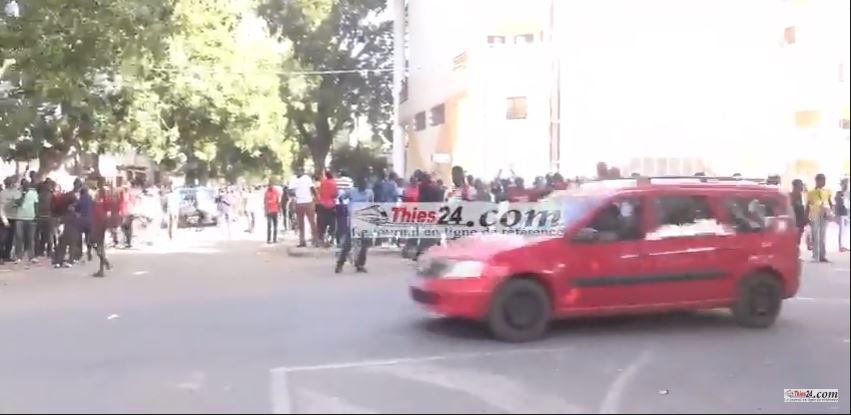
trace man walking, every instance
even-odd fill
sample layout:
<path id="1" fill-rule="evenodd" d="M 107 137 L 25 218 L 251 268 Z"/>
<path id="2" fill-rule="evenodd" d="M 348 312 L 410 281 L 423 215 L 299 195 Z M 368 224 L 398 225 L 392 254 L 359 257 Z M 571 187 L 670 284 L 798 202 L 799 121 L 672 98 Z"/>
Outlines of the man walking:
<path id="1" fill-rule="evenodd" d="M 48 259 L 52 257 L 55 246 L 55 233 L 56 227 L 52 210 L 52 204 L 54 196 L 55 184 L 52 180 L 48 179 L 41 183 L 38 189 L 38 203 L 36 225 L 37 242 L 36 249 L 36 255 L 39 256 L 45 255 Z"/>
<path id="2" fill-rule="evenodd" d="M 17 201 L 20 197 L 20 193 L 16 186 L 16 181 L 15 177 L 7 177 L 4 181 L 4 188 L 0 193 L 0 225 L 2 225 L 2 234 L 0 238 L 0 261 L 12 261 L 12 252 L 14 244 L 16 229 L 15 223 L 17 218 Z"/>
<path id="3" fill-rule="evenodd" d="M 16 263 L 20 263 L 24 258 L 24 253 L 26 252 L 28 260 L 33 263 L 38 262 L 35 256 L 35 232 L 36 206 L 38 202 L 38 195 L 35 189 L 30 186 L 30 182 L 25 179 L 21 181 L 21 196 L 17 203 L 17 215 L 15 239 L 15 245 Z"/>
<path id="4" fill-rule="evenodd" d="M 344 194 L 340 196 L 341 201 L 347 205 L 350 203 L 357 203 L 374 202 L 374 195 L 372 189 L 368 187 L 367 180 L 363 177 L 359 177 L 355 186 Z M 347 216 L 345 221 L 342 225 L 341 233 L 342 241 L 342 247 L 336 262 L 335 269 L 335 273 L 340 273 L 351 251 L 353 243 L 353 236 L 351 230 L 350 216 Z M 369 240 L 367 238 L 362 229 L 357 237 L 358 245 L 358 249 L 354 264 L 357 272 L 362 273 L 367 272 L 365 265 Z"/>
<path id="5" fill-rule="evenodd" d="M 98 177 L 98 187 L 93 200 L 91 223 L 91 228 L 88 241 L 94 249 L 99 259 L 99 270 L 93 274 L 93 277 L 105 277 L 105 269 L 111 269 L 111 265 L 106 256 L 105 243 L 105 239 L 106 231 L 109 226 L 111 214 L 114 210 L 112 206 L 114 202 L 111 193 L 107 187 L 104 179 Z"/>
<path id="6" fill-rule="evenodd" d="M 789 195 L 794 214 L 796 224 L 798 231 L 798 245 L 800 245 L 808 220 L 806 213 L 806 208 L 804 204 L 804 185 L 802 180 L 798 179 L 794 179 L 792 182 L 792 190 Z"/>
<path id="7" fill-rule="evenodd" d="M 807 215 L 810 221 L 810 225 L 812 238 L 812 245 L 813 261 L 818 262 L 829 262 L 826 256 L 826 243 L 825 243 L 827 223 L 832 215 L 833 204 L 830 190 L 825 188 L 826 180 L 825 175 L 820 173 L 815 176 L 815 188 L 811 190 L 807 193 Z"/>
<path id="8" fill-rule="evenodd" d="M 840 190 L 836 192 L 835 201 L 835 212 L 839 228 L 839 248 L 840 252 L 848 252 L 850 247 L 849 246 L 849 205 L 848 178 L 843 178 L 840 182 Z"/>
<path id="9" fill-rule="evenodd" d="M 168 217 L 168 236 L 170 240 L 174 240 L 174 235 L 179 224 L 180 209 L 182 200 L 182 197 L 180 191 L 172 188 L 166 198 L 166 209 Z"/>
<path id="10" fill-rule="evenodd" d="M 281 202 L 281 196 L 276 187 L 273 180 L 270 179 L 264 195 L 263 202 L 267 225 L 267 244 L 277 243 L 278 229 L 278 220 L 281 209 L 280 200 Z M 250 205 L 249 209 L 253 212 L 256 207 Z"/>
<path id="11" fill-rule="evenodd" d="M 80 238 L 79 223 L 79 216 L 76 210 L 76 205 L 79 198 L 79 193 L 72 191 L 61 195 L 54 205 L 54 212 L 60 219 L 62 229 L 53 258 L 53 263 L 55 268 L 70 268 L 73 264 L 73 253 L 69 252 L 69 247 L 72 252 Z M 70 257 L 66 261 L 66 254 Z"/>
<path id="12" fill-rule="evenodd" d="M 312 236 L 312 242 L 314 246 L 318 246 L 317 231 L 314 201 L 316 197 L 316 191 L 313 180 L 310 176 L 306 174 L 302 168 L 299 168 L 288 186 L 295 200 L 295 208 L 299 237 L 299 243 L 298 247 L 306 247 L 305 230 L 305 220 L 309 224 Z"/>

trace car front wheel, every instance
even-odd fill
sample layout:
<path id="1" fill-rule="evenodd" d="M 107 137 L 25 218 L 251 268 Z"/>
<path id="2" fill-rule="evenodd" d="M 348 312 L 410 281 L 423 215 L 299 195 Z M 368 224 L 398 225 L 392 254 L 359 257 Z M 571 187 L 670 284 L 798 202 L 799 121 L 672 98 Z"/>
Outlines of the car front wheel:
<path id="1" fill-rule="evenodd" d="M 533 280 L 523 279 L 510 279 L 497 292 L 492 300 L 491 306 L 488 317 L 488 325 L 491 332 L 497 339 L 512 342 L 522 342 L 534 340 L 543 336 L 548 329 L 551 317 L 551 305 L 548 293 L 542 286 Z"/>
<path id="2" fill-rule="evenodd" d="M 745 327 L 764 328 L 773 325 L 781 309 L 783 293 L 780 283 L 771 275 L 759 273 L 744 278 L 739 285 L 738 298 L 732 308 L 733 316 L 737 323 Z"/>

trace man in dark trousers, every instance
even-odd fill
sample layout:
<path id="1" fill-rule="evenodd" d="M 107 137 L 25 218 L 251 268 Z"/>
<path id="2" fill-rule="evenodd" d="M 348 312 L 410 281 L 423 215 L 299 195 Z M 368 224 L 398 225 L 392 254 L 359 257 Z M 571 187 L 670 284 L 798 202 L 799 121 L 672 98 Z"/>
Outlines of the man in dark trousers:
<path id="1" fill-rule="evenodd" d="M 105 243 L 105 239 L 106 231 L 110 224 L 110 214 L 114 211 L 113 206 L 115 202 L 110 191 L 107 187 L 104 179 L 102 177 L 98 179 L 98 186 L 93 200 L 91 220 L 91 228 L 88 241 L 96 253 L 99 259 L 99 270 L 92 275 L 95 277 L 105 277 L 104 271 L 111 269 L 111 265 L 106 256 Z"/>
<path id="2" fill-rule="evenodd" d="M 47 179 L 39 185 L 38 193 L 39 199 L 36 226 L 37 237 L 36 256 L 45 256 L 48 258 L 52 258 L 56 240 L 55 236 L 56 224 L 53 214 L 52 202 L 54 197 L 55 188 L 55 184 L 51 179 Z"/>
<path id="3" fill-rule="evenodd" d="M 267 228 L 267 244 L 277 243 L 278 227 L 278 221 L 279 213 L 281 210 L 281 196 L 276 187 L 273 180 L 269 180 L 268 186 L 264 195 L 264 211 L 266 216 Z"/>
<path id="4" fill-rule="evenodd" d="M 76 247 L 81 238 L 79 227 L 80 223 L 80 219 L 76 207 L 79 197 L 79 192 L 73 190 L 60 196 L 54 206 L 54 213 L 59 219 L 62 226 L 62 230 L 53 259 L 53 264 L 55 268 L 70 268 L 73 264 L 73 253 L 69 253 L 69 247 L 71 251 Z M 72 256 L 66 261 L 66 255 Z"/>

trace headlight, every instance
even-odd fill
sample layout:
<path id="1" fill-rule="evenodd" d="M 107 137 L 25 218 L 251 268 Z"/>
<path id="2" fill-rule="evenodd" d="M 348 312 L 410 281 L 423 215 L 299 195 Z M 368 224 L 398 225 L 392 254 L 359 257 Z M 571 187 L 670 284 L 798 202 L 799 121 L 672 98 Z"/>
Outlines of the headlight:
<path id="1" fill-rule="evenodd" d="M 480 277 L 484 269 L 484 263 L 477 261 L 459 261 L 451 263 L 451 264 L 446 271 L 442 273 L 442 278 L 451 279 L 474 278 Z"/>

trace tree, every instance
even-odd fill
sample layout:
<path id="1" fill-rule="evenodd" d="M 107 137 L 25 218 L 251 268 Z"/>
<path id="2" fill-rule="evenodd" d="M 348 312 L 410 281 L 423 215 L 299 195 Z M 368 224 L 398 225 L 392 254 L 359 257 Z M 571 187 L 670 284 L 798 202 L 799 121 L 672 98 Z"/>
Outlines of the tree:
<path id="1" fill-rule="evenodd" d="M 348 145 L 335 148 L 332 153 L 331 166 L 332 170 L 336 172 L 343 170 L 347 171 L 352 177 L 365 177 L 371 168 L 373 171 L 378 172 L 387 169 L 388 165 L 386 157 L 380 156 L 376 149 L 363 146 L 357 146 L 353 147 Z"/>
<path id="2" fill-rule="evenodd" d="M 163 48 L 162 42 L 170 32 L 171 2 L 154 0 L 28 0 L 18 4 L 17 14 L 4 14 L 0 23 L 0 59 L 5 69 L 0 80 L 0 132 L 4 157 L 18 159 L 39 158 L 41 172 L 55 169 L 71 151 L 83 147 L 79 137 L 88 135 L 90 143 L 98 138 L 92 134 L 96 123 L 112 111 L 103 93 L 104 87 L 115 81 L 126 67 L 143 55 L 156 56 Z"/>
<path id="3" fill-rule="evenodd" d="M 263 19 L 258 17 L 252 3 L 238 0 L 109 0 L 28 0 L 21 8 L 21 16 L 5 16 L 1 31 L 3 44 L 20 45 L 2 54 L 4 84 L 0 85 L 0 126 L 3 137 L 1 150 L 6 157 L 18 159 L 40 158 L 42 171 L 55 169 L 72 150 L 95 154 L 131 148 L 137 149 L 162 165 L 174 168 L 182 166 L 190 177 L 204 179 L 210 175 L 234 176 L 250 170 L 266 170 L 288 166 L 293 146 L 286 129 L 286 108 L 280 98 L 281 82 L 278 74 L 288 52 L 269 32 Z"/>
<path id="4" fill-rule="evenodd" d="M 210 176 L 238 174 L 242 168 L 287 165 L 291 148 L 286 132 L 286 108 L 279 98 L 280 82 L 278 73 L 285 51 L 267 32 L 249 4 L 228 0 L 177 0 L 174 13 L 175 33 L 169 41 L 167 55 L 157 66 L 145 68 L 135 76 L 130 111 L 130 142 L 143 149 L 156 160 L 186 163 L 187 178 L 203 181 Z"/>
<path id="5" fill-rule="evenodd" d="M 389 138 L 392 125 L 392 22 L 380 20 L 379 16 L 386 6 L 385 0 L 266 0 L 258 9 L 273 30 L 282 40 L 289 41 L 293 47 L 293 60 L 283 65 L 281 97 L 287 104 L 289 119 L 300 143 L 308 147 L 317 174 L 323 170 L 334 136 L 343 129 L 351 127 L 356 118 L 365 117 L 371 125 L 377 138 Z"/>

